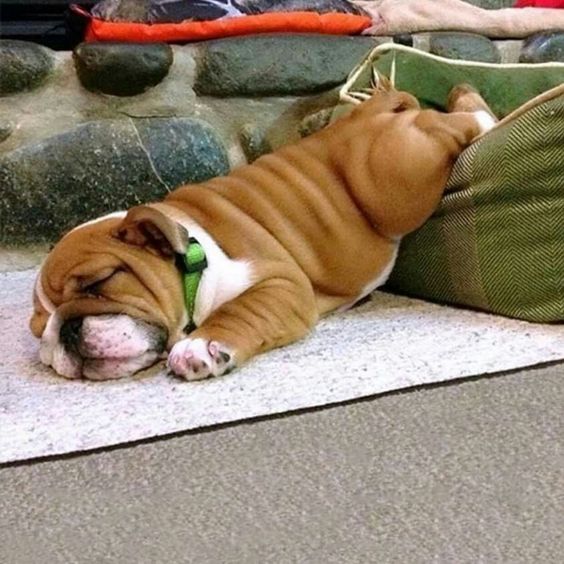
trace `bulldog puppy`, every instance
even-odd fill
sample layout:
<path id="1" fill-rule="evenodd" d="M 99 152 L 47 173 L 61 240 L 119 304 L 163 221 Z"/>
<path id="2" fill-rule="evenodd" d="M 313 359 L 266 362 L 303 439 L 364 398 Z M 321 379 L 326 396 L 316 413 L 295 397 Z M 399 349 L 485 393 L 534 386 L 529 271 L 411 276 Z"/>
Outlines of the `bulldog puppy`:
<path id="1" fill-rule="evenodd" d="M 223 374 L 258 354 L 304 337 L 324 314 L 349 307 L 385 282 L 394 264 L 401 237 L 421 226 L 437 207 L 455 159 L 476 137 L 493 126 L 495 121 L 482 98 L 469 87 L 461 86 L 451 92 L 447 113 L 421 109 L 413 95 L 382 87 L 344 118 L 293 145 L 286 146 L 222 177 L 177 189 L 159 203 L 144 205 L 89 222 L 72 230 L 55 246 L 40 269 L 34 293 L 34 311 L 30 325 L 34 336 L 41 338 L 40 359 L 66 378 L 110 379 L 130 375 L 168 355 L 168 368 L 175 374 L 191 381 Z M 201 252 L 199 283 L 191 299 L 185 287 L 190 274 L 182 257 L 196 248 Z"/>

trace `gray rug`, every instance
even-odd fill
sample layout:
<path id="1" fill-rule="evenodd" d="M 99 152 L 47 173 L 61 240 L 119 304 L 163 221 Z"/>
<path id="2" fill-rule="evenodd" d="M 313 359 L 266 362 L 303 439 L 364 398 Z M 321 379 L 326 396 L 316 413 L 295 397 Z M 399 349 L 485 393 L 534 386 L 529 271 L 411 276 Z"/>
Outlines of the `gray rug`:
<path id="1" fill-rule="evenodd" d="M 308 339 L 289 347 L 265 354 L 227 377 L 196 383 L 187 383 L 166 375 L 160 365 L 131 379 L 101 383 L 64 380 L 56 377 L 38 362 L 38 345 L 27 329 L 34 270 L 0 275 L 0 463 L 91 449 L 222 423 L 345 401 L 408 387 L 497 372 L 564 359 L 564 326 L 536 325 L 427 303 L 377 292 L 369 302 L 351 311 L 326 318 Z"/>

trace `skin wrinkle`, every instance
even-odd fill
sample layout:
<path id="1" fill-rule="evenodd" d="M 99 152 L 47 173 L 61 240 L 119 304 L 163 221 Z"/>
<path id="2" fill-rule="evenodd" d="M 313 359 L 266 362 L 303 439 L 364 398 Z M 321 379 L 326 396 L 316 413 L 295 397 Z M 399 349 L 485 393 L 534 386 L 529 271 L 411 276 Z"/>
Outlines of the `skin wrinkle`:
<path id="1" fill-rule="evenodd" d="M 327 197 L 330 205 L 324 206 L 324 211 L 328 211 L 335 215 L 342 215 L 345 211 L 350 212 L 350 203 L 346 198 L 344 193 L 339 190 L 331 189 L 327 189 L 328 185 L 334 187 L 336 183 L 340 187 L 344 187 L 344 180 L 342 175 L 337 170 L 332 161 L 327 160 L 321 151 L 317 148 L 317 143 L 311 142 L 312 150 L 307 146 L 300 153 L 302 160 L 306 155 L 308 156 L 307 169 L 307 177 L 311 184 L 312 190 L 316 192 L 322 191 L 324 196 Z M 272 154 L 269 161 L 264 160 L 267 167 L 272 163 L 277 165 L 278 167 L 283 166 L 283 160 L 275 154 Z M 315 144 L 315 150 L 312 148 Z"/>
<path id="2" fill-rule="evenodd" d="M 94 277 L 87 278 L 81 277 L 79 280 L 79 287 L 80 291 L 89 293 L 95 295 L 97 295 L 103 284 L 107 282 L 111 277 L 120 272 L 120 268 L 116 269 L 106 269 L 106 271 L 103 271 Z"/>
<path id="3" fill-rule="evenodd" d="M 48 295 L 54 304 L 57 305 L 79 293 L 79 284 L 77 280 L 78 272 L 81 272 L 85 265 L 91 265 L 91 257 L 88 258 L 81 261 L 79 265 L 64 272 L 63 272 L 59 278 L 55 278 L 56 283 L 50 286 L 52 293 Z M 114 267 L 104 265 L 104 268 L 112 268 Z"/>
<path id="4" fill-rule="evenodd" d="M 278 179 L 291 184 L 297 192 L 295 194 L 305 208 L 311 209 L 316 213 L 316 217 L 326 225 L 330 222 L 319 209 L 312 205 L 318 198 L 319 192 L 328 193 L 332 192 L 325 187 L 334 184 L 336 180 L 341 184 L 341 180 L 332 175 L 331 182 L 324 182 L 323 178 L 313 178 L 314 173 L 309 166 L 303 166 L 302 161 L 317 163 L 322 160 L 317 151 L 312 150 L 307 145 L 302 149 L 296 150 L 289 147 L 283 157 L 293 156 L 296 166 L 290 168 L 284 158 L 276 154 L 269 155 L 269 159 L 264 159 L 263 170 L 247 169 L 246 174 L 254 173 L 255 177 L 266 172 L 272 173 Z M 324 206 L 323 211 L 329 210 L 337 215 L 338 206 Z M 327 175 L 327 166 L 325 162 L 323 175 Z M 317 170 L 319 175 L 319 166 Z"/>
<path id="5" fill-rule="evenodd" d="M 122 294 L 120 301 L 123 305 L 130 306 L 144 312 L 148 315 L 159 311 L 159 304 L 155 298 L 152 304 L 146 296 L 140 296 L 136 293 L 134 294 L 133 288 L 130 286 L 126 295 Z M 116 301 L 108 290 L 106 290 L 107 294 L 106 299 L 112 301 Z M 144 286 L 145 290 L 146 286 Z"/>
<path id="6" fill-rule="evenodd" d="M 83 248 L 88 257 L 88 258 L 79 260 L 77 263 L 69 263 L 66 268 L 59 273 L 59 276 L 52 276 L 47 281 L 47 285 L 55 292 L 61 292 L 68 278 L 73 276 L 75 272 L 83 268 L 85 264 L 90 263 L 92 254 L 98 254 L 92 251 L 86 243 L 93 241 L 93 237 L 89 237 L 87 241 L 82 243 L 81 248 Z M 72 230 L 64 236 L 61 242 L 62 244 L 66 243 L 65 238 L 71 235 L 73 230 Z M 48 263 L 54 260 L 51 254 L 47 259 Z M 63 261 L 59 260 L 56 264 L 59 264 L 64 261 L 67 257 L 63 257 Z M 59 284 L 55 283 L 59 280 Z M 55 267 L 55 272 L 58 270 Z"/>
<path id="7" fill-rule="evenodd" d="M 245 209 L 236 207 L 222 192 L 225 186 L 221 186 L 221 190 L 214 191 L 211 196 L 214 200 L 214 208 L 219 208 L 217 200 L 214 198 L 219 198 L 223 204 L 220 211 L 224 211 L 232 215 L 234 222 L 239 222 L 236 220 L 253 221 L 252 230 L 260 232 L 254 237 L 240 238 L 243 245 L 247 244 L 249 248 L 243 248 L 241 253 L 234 253 L 230 254 L 231 258 L 237 259 L 244 258 L 248 261 L 247 256 L 253 256 L 256 246 L 253 241 L 259 241 L 263 243 L 267 240 L 271 248 L 274 243 L 274 252 L 263 251 L 264 258 L 277 257 L 284 253 L 287 260 L 295 260 L 288 252 L 267 225 L 262 224 L 247 214 Z M 193 218 L 199 224 L 209 224 L 214 220 L 205 211 L 189 204 L 181 200 L 170 199 L 187 215 Z M 233 183 L 229 186 L 232 188 L 238 185 L 246 190 L 248 186 L 242 179 L 232 179 Z"/>
<path id="8" fill-rule="evenodd" d="M 112 313 L 128 313 L 129 308 L 145 320 L 154 322 L 156 318 L 169 332 L 173 332 L 172 326 L 178 317 L 174 305 L 170 299 L 171 292 L 175 290 L 171 286 L 169 277 L 164 280 L 147 268 L 144 252 L 112 238 L 107 238 L 110 245 L 106 247 L 103 253 L 88 253 L 88 258 L 80 261 L 78 265 L 68 270 L 63 271 L 60 278 L 61 283 L 54 286 L 62 286 L 65 279 L 70 276 L 73 278 L 98 269 L 103 265 L 111 264 L 110 268 L 117 269 L 122 267 L 135 272 L 135 276 L 124 272 L 123 275 L 132 278 L 126 286 L 130 290 L 124 294 L 122 291 L 119 295 L 121 303 L 118 307 L 107 304 L 103 307 L 111 307 Z M 90 309 L 98 314 L 101 310 L 100 305 L 93 305 L 93 300 L 75 302 L 82 313 L 87 313 Z M 139 292 L 139 296 L 131 295 L 131 288 L 140 283 L 149 292 Z M 56 305 L 61 303 L 60 293 L 48 295 Z M 100 289 L 107 292 L 109 284 L 104 284 Z M 113 301 L 112 296 L 101 296 L 109 302 Z M 122 220 L 111 220 L 117 225 Z M 153 301 L 148 300 L 148 295 L 153 297 Z M 172 265 L 171 269 L 176 272 L 176 268 Z M 119 246 L 119 251 L 114 247 Z M 94 301 L 102 299 L 98 297 Z"/>
<path id="9" fill-rule="evenodd" d="M 163 279 L 156 274 L 153 274 L 150 269 L 147 269 L 143 263 L 141 265 L 137 265 L 138 257 L 132 254 L 128 248 L 124 251 L 125 255 L 130 257 L 130 264 L 135 263 L 135 271 L 139 279 L 154 298 L 158 306 L 160 306 L 165 311 L 170 308 L 169 292 L 158 292 L 157 289 L 161 289 Z M 173 315 L 173 311 L 167 312 L 167 317 L 171 318 Z M 165 280 L 165 287 L 169 290 L 173 290 L 167 284 Z"/>
<path id="10" fill-rule="evenodd" d="M 150 269 L 144 268 L 142 264 L 140 268 L 136 268 L 135 271 L 144 288 L 148 290 L 151 296 L 155 299 L 155 303 L 148 307 L 147 311 L 149 315 L 155 315 L 162 312 L 162 316 L 160 321 L 167 330 L 170 337 L 177 330 L 179 325 L 178 312 L 174 305 L 177 301 L 169 299 L 171 294 L 179 292 L 178 288 L 174 289 L 164 285 L 170 291 L 163 291 L 162 279 L 158 275 L 152 276 Z M 142 295 L 139 299 L 147 301 Z M 121 296 L 125 295 L 121 292 Z M 180 292 L 182 291 L 180 286 Z"/>
<path id="11" fill-rule="evenodd" d="M 303 273 L 297 270 L 291 272 L 282 264 L 270 264 L 268 275 L 236 300 L 228 302 L 208 318 L 204 327 L 199 328 L 189 336 L 193 339 L 202 338 L 203 333 L 213 331 L 217 336 L 216 340 L 223 341 L 228 337 L 234 344 L 233 348 L 237 362 L 244 362 L 255 349 L 262 351 L 274 343 L 278 347 L 287 339 L 288 321 L 292 320 L 295 333 L 294 339 L 300 338 L 317 319 L 317 314 L 312 307 L 296 307 L 304 298 L 314 300 L 313 289 L 301 285 L 302 293 L 296 294 L 294 284 L 303 284 Z M 290 300 L 284 300 L 284 296 L 279 292 L 275 293 L 277 299 L 273 303 L 272 298 L 273 285 L 281 284 L 294 286 L 288 291 Z M 293 281 L 290 277 L 285 282 L 281 268 L 289 276 L 300 276 Z M 284 320 L 280 331 L 273 323 L 279 326 L 278 320 Z M 249 331 L 241 331 L 241 325 L 249 327 Z M 260 323 L 260 319 L 267 319 L 267 324 Z M 264 318 L 265 308 L 269 315 Z M 257 327 L 261 327 L 261 332 L 256 331 Z M 316 315 L 313 319 L 309 316 Z M 267 308 L 263 307 L 266 302 Z M 218 319 L 219 323 L 214 322 Z"/>
<path id="12" fill-rule="evenodd" d="M 120 266 L 121 262 L 117 257 L 113 257 L 113 261 L 108 265 L 110 258 L 106 255 L 102 256 L 99 254 L 96 256 L 92 256 L 91 259 L 83 262 L 84 266 L 79 269 L 74 269 L 69 273 L 67 282 L 63 288 L 63 300 L 67 300 L 67 293 L 69 298 L 77 294 L 87 293 L 87 287 L 96 282 L 96 278 L 100 284 L 107 280 L 116 273 Z M 84 269 L 87 264 L 89 268 L 85 273 Z M 101 269 L 104 275 L 97 275 Z"/>
<path id="13" fill-rule="evenodd" d="M 344 160 L 338 160 L 337 163 L 340 173 L 345 179 L 344 186 L 359 213 L 362 217 L 368 226 L 377 230 L 381 236 L 387 238 L 386 234 L 381 232 L 378 228 L 378 224 L 364 209 L 362 200 L 359 197 L 357 191 L 350 189 L 354 186 L 360 186 L 364 185 L 367 187 L 362 191 L 373 190 L 374 182 L 373 178 L 378 178 L 379 169 L 378 165 L 371 167 L 372 159 L 370 157 L 370 150 L 371 144 L 367 142 L 365 136 L 352 135 L 346 135 L 342 142 L 345 147 L 343 154 L 350 154 L 355 155 L 355 164 L 350 167 L 350 163 Z M 374 131 L 381 131 L 385 126 L 380 123 L 372 123 Z M 376 142 L 379 136 L 375 134 Z M 384 115 L 381 119 L 385 119 Z"/>
<path id="14" fill-rule="evenodd" d="M 273 155 L 266 168 L 280 178 L 290 182 L 300 190 L 296 193 L 300 200 L 303 211 L 312 215 L 307 218 L 303 218 L 315 222 L 323 228 L 328 235 L 334 228 L 335 223 L 340 220 L 339 206 L 323 206 L 323 212 L 314 204 L 321 186 L 327 183 L 313 180 L 310 169 L 306 172 L 302 170 L 289 169 L 282 159 Z M 309 223 L 309 221 L 304 221 L 304 223 Z"/>
<path id="15" fill-rule="evenodd" d="M 269 155 L 261 160 L 264 165 L 260 170 L 255 168 L 246 168 L 237 175 L 246 177 L 250 175 L 260 182 L 261 190 L 255 189 L 252 201 L 252 207 L 245 208 L 251 214 L 261 213 L 259 208 L 268 210 L 269 218 L 268 225 L 274 227 L 267 229 L 279 241 L 274 229 L 283 233 L 284 239 L 280 241 L 285 248 L 299 248 L 303 239 L 307 237 L 306 233 L 312 229 L 305 223 L 306 218 L 303 213 L 297 218 L 287 219 L 291 214 L 279 209 L 273 210 L 269 202 L 275 198 L 275 194 L 268 194 L 269 186 L 276 185 L 275 180 L 281 179 L 286 183 L 290 182 L 294 189 L 303 185 L 304 181 L 310 181 L 310 174 L 306 175 L 302 167 L 297 171 L 292 168 L 289 172 L 282 169 L 285 161 L 281 158 L 288 152 L 298 153 L 289 147 L 286 153 Z M 333 255 L 325 256 L 323 262 L 319 263 L 318 259 L 320 246 L 327 246 L 338 249 L 341 243 L 340 239 L 350 230 L 350 226 L 358 223 L 359 217 L 364 217 L 358 210 L 351 200 L 343 200 L 344 195 L 338 205 L 323 206 L 323 211 L 326 216 L 334 216 L 334 210 L 346 210 L 353 218 L 348 217 L 342 221 L 333 221 L 332 233 L 314 241 L 308 241 L 312 248 L 308 254 L 301 254 L 298 264 L 304 272 L 309 269 L 311 278 L 316 279 L 316 288 L 325 292 L 326 286 L 320 282 L 323 278 L 323 271 L 336 269 L 331 265 L 332 261 L 339 259 Z M 324 196 L 328 192 L 323 183 L 318 182 L 311 185 L 311 195 L 308 200 L 316 210 L 315 201 L 322 201 L 320 191 Z M 334 296 L 347 295 L 348 289 L 329 291 Z M 229 177 L 225 180 L 230 182 L 230 188 L 237 184 L 238 178 Z M 277 178 L 273 179 L 269 178 L 268 174 L 274 171 Z M 262 208 L 256 204 L 262 200 L 266 201 Z M 338 238 L 332 243 L 328 240 L 328 236 Z M 307 155 L 308 151 L 300 151 L 300 156 Z M 370 224 L 366 221 L 366 229 L 371 230 Z M 315 163 L 322 159 L 316 156 Z M 293 255 L 292 259 L 295 263 L 297 258 Z M 320 223 L 316 222 L 315 228 L 319 227 Z M 314 269 L 319 274 L 311 274 Z M 298 194 L 307 193 L 304 189 Z M 323 225 L 328 226 L 329 221 Z"/>

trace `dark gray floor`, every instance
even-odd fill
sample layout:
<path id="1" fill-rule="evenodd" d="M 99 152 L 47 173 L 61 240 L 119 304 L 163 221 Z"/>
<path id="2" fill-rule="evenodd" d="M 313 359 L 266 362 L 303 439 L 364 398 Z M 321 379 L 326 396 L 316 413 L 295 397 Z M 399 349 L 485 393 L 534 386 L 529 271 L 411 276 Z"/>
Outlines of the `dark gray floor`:
<path id="1" fill-rule="evenodd" d="M 0 472 L 0 561 L 11 564 L 108 563 L 291 563 L 427 563 L 563 563 L 564 554 L 564 364 L 548 368 L 393 394 L 358 403 L 212 430 L 109 451 L 3 468 Z"/>

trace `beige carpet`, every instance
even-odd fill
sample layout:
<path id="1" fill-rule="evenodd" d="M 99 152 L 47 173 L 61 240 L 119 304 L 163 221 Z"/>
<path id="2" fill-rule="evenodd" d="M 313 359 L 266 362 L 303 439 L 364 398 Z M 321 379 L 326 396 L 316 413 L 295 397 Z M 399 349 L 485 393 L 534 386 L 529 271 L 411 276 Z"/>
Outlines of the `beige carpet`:
<path id="1" fill-rule="evenodd" d="M 227 377 L 198 383 L 187 383 L 165 375 L 158 366 L 132 379 L 103 383 L 67 381 L 56 377 L 38 362 L 37 343 L 26 329 L 34 270 L 0 274 L 0 431 L 0 463 L 85 450 L 243 419 L 341 402 L 403 388 L 534 365 L 564 358 L 564 326 L 535 325 L 378 293 L 367 303 L 352 311 L 326 318 L 306 341 L 266 354 Z"/>

